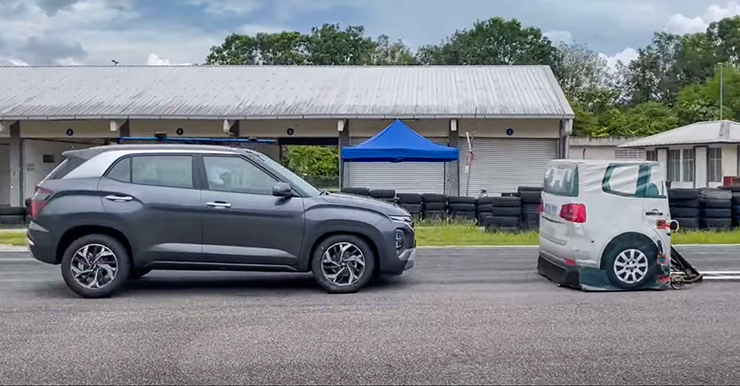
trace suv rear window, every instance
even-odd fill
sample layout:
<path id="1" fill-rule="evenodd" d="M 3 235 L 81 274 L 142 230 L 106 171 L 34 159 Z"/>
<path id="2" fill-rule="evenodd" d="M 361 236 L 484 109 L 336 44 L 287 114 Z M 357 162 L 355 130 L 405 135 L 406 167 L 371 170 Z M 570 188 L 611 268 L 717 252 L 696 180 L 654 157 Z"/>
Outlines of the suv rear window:
<path id="1" fill-rule="evenodd" d="M 577 164 L 564 164 L 550 167 L 546 172 L 544 184 L 544 191 L 554 195 L 570 197 L 577 197 L 579 193 L 579 176 Z"/>
<path id="2" fill-rule="evenodd" d="M 69 157 L 61 162 L 46 178 L 48 180 L 56 180 L 62 178 L 81 165 L 88 160 L 78 157 Z"/>

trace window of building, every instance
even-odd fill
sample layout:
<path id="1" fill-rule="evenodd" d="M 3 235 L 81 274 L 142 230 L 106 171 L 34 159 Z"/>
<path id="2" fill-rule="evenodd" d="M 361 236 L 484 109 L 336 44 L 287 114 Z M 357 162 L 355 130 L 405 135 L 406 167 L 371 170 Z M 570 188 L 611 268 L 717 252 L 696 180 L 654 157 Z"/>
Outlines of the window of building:
<path id="1" fill-rule="evenodd" d="M 694 149 L 684 149 L 683 152 L 682 166 L 683 172 L 683 177 L 682 181 L 687 182 L 693 182 L 695 177 L 695 153 Z"/>
<path id="2" fill-rule="evenodd" d="M 707 152 L 708 176 L 708 182 L 722 182 L 722 148 L 709 148 Z"/>
<path id="3" fill-rule="evenodd" d="M 219 191 L 271 195 L 274 186 L 277 180 L 261 169 L 244 159 L 236 157 L 203 157 L 204 161 L 209 189 Z"/>
<path id="4" fill-rule="evenodd" d="M 670 181 L 681 181 L 681 150 L 668 150 L 667 171 L 667 179 Z"/>
<path id="5" fill-rule="evenodd" d="M 645 159 L 646 155 L 644 150 L 640 149 L 615 149 L 615 154 L 614 158 L 624 160 L 640 160 Z"/>
<path id="6" fill-rule="evenodd" d="M 646 160 L 649 161 L 656 161 L 658 160 L 657 155 L 657 150 L 647 150 L 646 153 Z"/>
<path id="7" fill-rule="evenodd" d="M 192 160 L 192 156 L 138 156 L 132 158 L 131 164 L 132 172 L 132 182 L 136 184 L 150 185 L 168 187 L 193 188 Z"/>

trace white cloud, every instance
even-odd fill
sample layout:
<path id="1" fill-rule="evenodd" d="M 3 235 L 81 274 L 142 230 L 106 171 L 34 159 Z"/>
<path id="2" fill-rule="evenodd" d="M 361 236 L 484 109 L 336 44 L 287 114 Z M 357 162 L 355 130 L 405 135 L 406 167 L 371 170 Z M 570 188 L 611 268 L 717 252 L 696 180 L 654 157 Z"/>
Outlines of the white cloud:
<path id="1" fill-rule="evenodd" d="M 264 0 L 187 0 L 187 3 L 193 5 L 203 7 L 206 12 L 221 16 L 243 16 L 248 15 L 260 9 L 264 6 Z"/>
<path id="2" fill-rule="evenodd" d="M 159 56 L 154 53 L 151 53 L 148 58 L 146 64 L 155 66 L 158 65 L 171 65 L 171 62 L 167 59 L 160 58 Z"/>
<path id="3" fill-rule="evenodd" d="M 573 41 L 572 33 L 568 31 L 551 30 L 542 34 L 547 37 L 556 45 L 561 42 L 566 43 L 572 43 Z"/>
<path id="4" fill-rule="evenodd" d="M 664 31 L 677 34 L 682 34 L 702 32 L 706 30 L 710 23 L 718 21 L 724 18 L 740 15 L 740 3 L 736 1 L 731 1 L 726 6 L 716 5 L 710 5 L 707 9 L 704 15 L 691 18 L 679 13 L 672 15 L 664 28 Z"/>
<path id="5" fill-rule="evenodd" d="M 664 29 L 667 32 L 677 34 L 687 34 L 701 32 L 705 31 L 708 25 L 701 16 L 697 16 L 693 18 L 689 18 L 681 14 L 675 14 L 670 17 Z"/>
<path id="6" fill-rule="evenodd" d="M 0 56 L 0 66 L 26 66 L 30 65 L 27 62 L 17 59 L 6 57 Z"/>
<path id="7" fill-rule="evenodd" d="M 607 65 L 611 70 L 615 70 L 618 62 L 620 62 L 626 65 L 638 57 L 638 53 L 634 48 L 628 47 L 622 51 L 610 56 L 602 53 L 598 54 L 603 58 L 607 60 Z"/>

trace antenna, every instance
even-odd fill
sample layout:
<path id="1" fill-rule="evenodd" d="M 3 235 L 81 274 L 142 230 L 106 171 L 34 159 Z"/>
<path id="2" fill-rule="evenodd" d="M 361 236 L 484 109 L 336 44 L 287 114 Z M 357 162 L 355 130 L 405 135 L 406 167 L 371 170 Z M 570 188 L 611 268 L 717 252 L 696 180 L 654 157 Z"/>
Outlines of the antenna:
<path id="1" fill-rule="evenodd" d="M 719 120 L 723 120 L 723 73 L 724 63 L 719 63 L 720 69 L 720 109 Z"/>

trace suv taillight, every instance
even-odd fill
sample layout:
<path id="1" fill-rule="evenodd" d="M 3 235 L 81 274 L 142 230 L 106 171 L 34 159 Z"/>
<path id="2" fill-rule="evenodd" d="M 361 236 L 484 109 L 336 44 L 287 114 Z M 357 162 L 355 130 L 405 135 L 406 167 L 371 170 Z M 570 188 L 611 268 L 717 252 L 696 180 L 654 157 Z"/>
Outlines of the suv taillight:
<path id="1" fill-rule="evenodd" d="M 48 201 L 54 193 L 53 191 L 46 189 L 38 187 L 35 193 L 31 199 L 30 211 L 30 215 L 31 219 L 35 219 L 44 207 Z"/>
<path id="2" fill-rule="evenodd" d="M 541 200 L 538 206 L 537 211 L 538 214 L 542 214 L 544 210 L 544 206 Z"/>
<path id="3" fill-rule="evenodd" d="M 560 217 L 568 221 L 576 223 L 586 223 L 586 209 L 585 205 L 581 204 L 566 204 L 561 207 Z"/>

